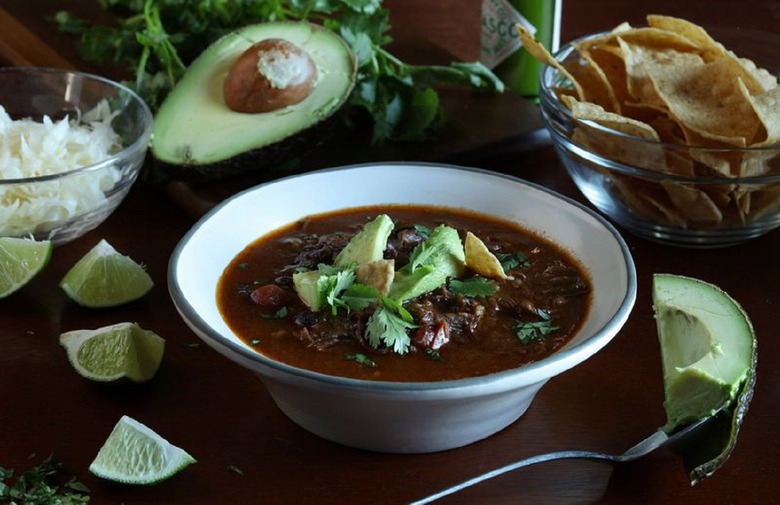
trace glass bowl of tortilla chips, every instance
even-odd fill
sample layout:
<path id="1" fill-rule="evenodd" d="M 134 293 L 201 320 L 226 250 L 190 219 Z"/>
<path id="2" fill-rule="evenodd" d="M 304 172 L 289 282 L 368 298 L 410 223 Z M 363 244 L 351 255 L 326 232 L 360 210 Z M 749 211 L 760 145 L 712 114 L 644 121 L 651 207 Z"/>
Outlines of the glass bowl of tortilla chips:
<path id="1" fill-rule="evenodd" d="M 541 74 L 541 113 L 563 165 L 586 198 L 597 208 L 628 231 L 648 239 L 681 246 L 708 248 L 734 245 L 765 234 L 780 225 L 780 96 L 775 55 L 780 46 L 780 35 L 738 30 L 707 30 L 679 18 L 650 15 L 647 26 L 635 27 L 623 24 L 613 30 L 575 40 L 551 56 L 527 34 L 520 34 L 526 48 L 545 64 Z"/>

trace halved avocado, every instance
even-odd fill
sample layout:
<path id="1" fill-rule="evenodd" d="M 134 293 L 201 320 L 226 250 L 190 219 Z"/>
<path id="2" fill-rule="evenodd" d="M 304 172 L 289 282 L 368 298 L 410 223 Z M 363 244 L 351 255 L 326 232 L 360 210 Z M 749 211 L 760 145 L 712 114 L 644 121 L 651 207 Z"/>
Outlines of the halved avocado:
<path id="1" fill-rule="evenodd" d="M 166 98 L 155 115 L 151 151 L 160 170 L 170 177 L 182 180 L 214 179 L 280 164 L 316 143 L 337 111 L 345 104 L 354 86 L 357 66 L 355 58 L 345 41 L 332 31 L 309 22 L 270 22 L 246 26 L 222 37 L 207 48 L 188 68 L 183 76 Z M 316 67 L 316 82 L 307 97 L 297 103 L 269 112 L 248 113 L 233 111 L 226 103 L 223 91 L 224 82 L 234 63 L 254 44 L 269 39 L 279 39 L 290 42 L 308 54 Z"/>

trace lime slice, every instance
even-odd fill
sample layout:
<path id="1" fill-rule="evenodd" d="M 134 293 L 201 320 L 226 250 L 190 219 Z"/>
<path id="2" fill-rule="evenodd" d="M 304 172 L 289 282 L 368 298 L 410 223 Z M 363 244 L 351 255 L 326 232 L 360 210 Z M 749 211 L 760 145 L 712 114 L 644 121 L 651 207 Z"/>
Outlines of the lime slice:
<path id="1" fill-rule="evenodd" d="M 37 241 L 30 239 L 3 237 L 0 240 L 0 298 L 4 298 L 24 286 L 48 264 L 53 247 L 51 241 Z"/>
<path id="2" fill-rule="evenodd" d="M 101 478 L 126 484 L 149 485 L 169 478 L 197 460 L 182 449 L 171 444 L 165 439 L 143 424 L 127 416 L 123 416 L 117 423 L 89 467 L 90 472 Z"/>
<path id="3" fill-rule="evenodd" d="M 61 287 L 71 299 L 86 307 L 108 307 L 123 304 L 141 298 L 153 287 L 153 281 L 143 267 L 130 258 L 119 253 L 106 240 L 102 240 L 89 251 L 68 271 L 60 283 Z"/>
<path id="4" fill-rule="evenodd" d="M 109 382 L 127 379 L 133 382 L 146 382 L 154 376 L 162 360 L 165 344 L 165 340 L 151 331 L 145 330 L 135 323 L 125 322 L 92 330 L 74 330 L 60 335 L 60 343 L 66 350 L 69 361 L 79 374 L 89 379 L 102 382 Z"/>

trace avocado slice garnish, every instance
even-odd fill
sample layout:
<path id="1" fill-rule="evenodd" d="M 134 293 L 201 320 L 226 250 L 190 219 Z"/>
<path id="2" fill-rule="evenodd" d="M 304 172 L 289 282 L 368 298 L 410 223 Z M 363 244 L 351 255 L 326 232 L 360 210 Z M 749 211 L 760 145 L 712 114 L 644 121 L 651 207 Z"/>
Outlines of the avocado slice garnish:
<path id="1" fill-rule="evenodd" d="M 337 255 L 334 261 L 334 266 L 338 268 L 349 266 L 351 264 L 360 265 L 383 259 L 384 251 L 387 245 L 387 241 L 394 228 L 394 224 L 391 218 L 385 214 L 381 214 L 368 223 L 354 236 L 350 240 L 347 244 Z"/>

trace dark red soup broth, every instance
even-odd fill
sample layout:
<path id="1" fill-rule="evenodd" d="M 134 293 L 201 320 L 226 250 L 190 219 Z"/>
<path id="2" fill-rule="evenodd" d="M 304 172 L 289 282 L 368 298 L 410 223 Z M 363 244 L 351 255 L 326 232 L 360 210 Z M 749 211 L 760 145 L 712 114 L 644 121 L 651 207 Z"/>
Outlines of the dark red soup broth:
<path id="1" fill-rule="evenodd" d="M 294 366 L 331 375 L 382 381 L 440 381 L 485 375 L 514 368 L 545 358 L 566 344 L 580 328 L 591 303 L 591 282 L 586 272 L 572 255 L 548 240 L 508 222 L 467 211 L 431 206 L 383 206 L 350 209 L 308 217 L 259 238 L 238 254 L 226 268 L 220 280 L 217 296 L 219 308 L 230 329 L 259 353 Z M 368 222 L 384 212 L 396 223 L 384 257 L 395 259 L 396 269 L 406 263 L 410 247 L 421 241 L 417 229 L 445 224 L 457 229 L 462 239 L 469 230 L 481 239 L 496 256 L 520 253 L 524 261 L 507 271 L 508 280 L 490 280 L 498 287 L 493 295 L 473 297 L 452 293 L 447 285 L 404 304 L 418 326 L 407 331 L 413 344 L 403 356 L 384 347 L 372 348 L 363 336 L 370 309 L 359 313 L 342 311 L 334 317 L 329 306 L 313 313 L 296 295 L 291 275 L 303 266 L 315 270 L 318 263 L 331 264 L 338 251 Z M 446 329 L 446 343 L 431 343 Z"/>

